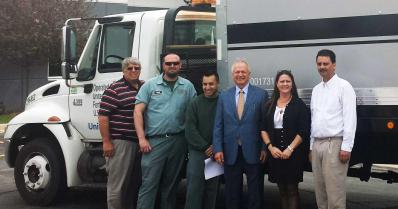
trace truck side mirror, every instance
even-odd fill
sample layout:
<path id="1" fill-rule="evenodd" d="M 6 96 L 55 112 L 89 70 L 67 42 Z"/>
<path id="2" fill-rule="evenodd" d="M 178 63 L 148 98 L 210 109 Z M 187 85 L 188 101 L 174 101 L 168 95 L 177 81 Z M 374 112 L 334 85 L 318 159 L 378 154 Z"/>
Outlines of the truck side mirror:
<path id="1" fill-rule="evenodd" d="M 62 64 L 61 69 L 62 73 L 62 77 L 65 79 L 70 79 L 76 77 L 77 67 L 77 38 L 73 30 L 72 26 L 68 25 L 64 25 L 62 29 L 62 49 L 61 54 Z"/>

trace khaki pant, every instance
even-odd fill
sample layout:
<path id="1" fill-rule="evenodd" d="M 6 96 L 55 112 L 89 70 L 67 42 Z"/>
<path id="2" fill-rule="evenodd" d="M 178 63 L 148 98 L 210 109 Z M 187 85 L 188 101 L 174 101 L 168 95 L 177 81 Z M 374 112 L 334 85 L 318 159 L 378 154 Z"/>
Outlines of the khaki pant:
<path id="1" fill-rule="evenodd" d="M 312 168 L 314 177 L 316 200 L 319 209 L 346 209 L 346 189 L 345 184 L 347 173 L 349 163 L 342 163 L 339 158 L 339 154 L 341 149 L 342 137 L 331 137 L 333 138 L 319 139 L 315 138 L 312 151 Z"/>
<path id="2" fill-rule="evenodd" d="M 112 142 L 114 146 L 114 155 L 107 159 L 106 166 L 108 172 L 107 193 L 107 201 L 108 209 L 136 209 L 136 202 L 138 194 L 138 190 L 141 183 L 141 170 L 140 165 L 141 155 L 139 152 L 138 144 L 134 142 L 125 140 L 113 140 Z"/>

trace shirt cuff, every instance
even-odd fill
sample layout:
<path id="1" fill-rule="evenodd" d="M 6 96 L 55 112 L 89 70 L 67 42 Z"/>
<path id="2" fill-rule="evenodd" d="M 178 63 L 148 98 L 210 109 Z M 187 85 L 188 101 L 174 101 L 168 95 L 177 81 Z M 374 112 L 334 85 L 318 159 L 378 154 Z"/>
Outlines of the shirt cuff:
<path id="1" fill-rule="evenodd" d="M 351 152 L 352 150 L 352 146 L 343 142 L 341 146 L 341 150 L 344 151 Z"/>

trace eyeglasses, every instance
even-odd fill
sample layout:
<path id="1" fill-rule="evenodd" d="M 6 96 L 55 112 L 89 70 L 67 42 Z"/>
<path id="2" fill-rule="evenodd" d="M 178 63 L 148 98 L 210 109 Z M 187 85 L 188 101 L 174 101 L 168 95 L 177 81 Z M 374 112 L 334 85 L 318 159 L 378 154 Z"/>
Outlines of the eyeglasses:
<path id="1" fill-rule="evenodd" d="M 166 62 L 164 63 L 167 67 L 168 66 L 174 65 L 175 66 L 180 64 L 180 62 Z"/>
<path id="2" fill-rule="evenodd" d="M 141 70 L 141 67 L 134 66 L 132 67 L 128 67 L 127 70 L 130 71 L 134 70 L 139 71 Z"/>

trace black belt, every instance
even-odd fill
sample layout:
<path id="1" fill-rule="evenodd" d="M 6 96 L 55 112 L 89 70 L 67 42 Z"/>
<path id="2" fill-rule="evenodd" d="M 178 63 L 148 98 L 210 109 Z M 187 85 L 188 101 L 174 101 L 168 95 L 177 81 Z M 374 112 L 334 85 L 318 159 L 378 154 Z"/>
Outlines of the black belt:
<path id="1" fill-rule="evenodd" d="M 183 133 L 183 131 L 175 133 L 173 133 L 160 134 L 149 136 L 146 137 L 148 138 L 169 138 L 169 137 L 178 135 Z"/>

